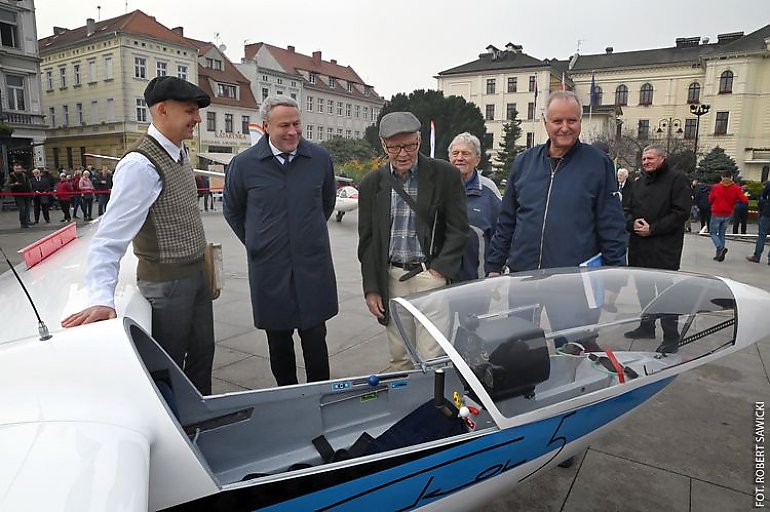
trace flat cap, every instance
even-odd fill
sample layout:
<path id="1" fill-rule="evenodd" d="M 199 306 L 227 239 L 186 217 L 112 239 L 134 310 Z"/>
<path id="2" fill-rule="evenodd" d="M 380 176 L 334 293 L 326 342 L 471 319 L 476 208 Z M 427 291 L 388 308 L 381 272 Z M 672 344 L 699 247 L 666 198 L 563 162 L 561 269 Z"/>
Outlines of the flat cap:
<path id="1" fill-rule="evenodd" d="M 161 76 L 153 79 L 149 82 L 144 92 L 144 97 L 148 106 L 151 106 L 162 101 L 171 100 L 186 102 L 196 102 L 199 108 L 209 107 L 210 101 L 210 97 L 206 92 L 197 86 L 185 80 L 171 76 Z"/>
<path id="2" fill-rule="evenodd" d="M 385 139 L 403 133 L 413 133 L 419 131 L 421 127 L 420 121 L 410 112 L 392 112 L 382 117 L 380 122 L 379 133 L 380 137 Z"/>

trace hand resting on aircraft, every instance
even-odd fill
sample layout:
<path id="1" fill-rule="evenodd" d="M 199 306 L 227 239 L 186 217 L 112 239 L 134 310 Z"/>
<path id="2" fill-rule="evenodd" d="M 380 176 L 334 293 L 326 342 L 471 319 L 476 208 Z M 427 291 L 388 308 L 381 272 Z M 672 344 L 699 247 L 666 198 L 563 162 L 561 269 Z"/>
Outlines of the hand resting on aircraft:
<path id="1" fill-rule="evenodd" d="M 65 318 L 61 323 L 62 327 L 66 328 L 95 322 L 110 319 L 116 318 L 116 312 L 113 308 L 106 306 L 98 305 L 89 307 L 77 313 L 75 313 Z"/>

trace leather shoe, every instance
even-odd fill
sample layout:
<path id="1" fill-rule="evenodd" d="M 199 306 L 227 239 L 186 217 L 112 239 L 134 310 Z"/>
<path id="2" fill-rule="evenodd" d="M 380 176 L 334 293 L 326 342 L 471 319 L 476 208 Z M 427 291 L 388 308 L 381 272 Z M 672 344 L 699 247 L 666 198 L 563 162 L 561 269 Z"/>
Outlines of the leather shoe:
<path id="1" fill-rule="evenodd" d="M 655 351 L 661 354 L 673 354 L 677 353 L 679 348 L 677 342 L 668 342 L 664 341 Z"/>
<path id="2" fill-rule="evenodd" d="M 720 248 L 722 249 L 718 251 L 717 257 L 717 261 L 721 262 L 724 261 L 726 253 L 728 252 L 728 248 L 727 247 Z"/>
<path id="3" fill-rule="evenodd" d="M 746 259 L 751 262 L 758 263 L 760 262 L 760 259 L 753 255 L 751 256 L 747 256 Z"/>
<path id="4" fill-rule="evenodd" d="M 647 328 L 640 326 L 633 330 L 628 332 L 624 333 L 624 337 L 630 339 L 655 339 L 655 333 L 654 328 L 652 329 Z"/>

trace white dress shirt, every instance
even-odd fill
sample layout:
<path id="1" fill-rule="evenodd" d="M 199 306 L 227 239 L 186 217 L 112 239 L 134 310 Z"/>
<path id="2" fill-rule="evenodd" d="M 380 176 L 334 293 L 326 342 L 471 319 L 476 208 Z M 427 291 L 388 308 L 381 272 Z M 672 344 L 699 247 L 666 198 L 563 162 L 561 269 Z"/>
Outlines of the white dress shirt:
<path id="1" fill-rule="evenodd" d="M 88 292 L 90 305 L 101 305 L 114 308 L 114 296 L 119 274 L 120 262 L 128 247 L 143 225 L 151 207 L 157 199 L 162 190 L 162 182 L 160 176 L 148 159 L 139 153 L 133 152 L 127 155 L 117 164 L 114 175 L 111 197 L 106 211 L 101 219 L 96 233 L 89 247 L 88 268 L 86 275 L 86 287 Z M 183 148 L 178 146 L 166 138 L 154 125 L 150 125 L 147 133 L 159 142 L 173 160 L 177 161 Z"/>
<path id="2" fill-rule="evenodd" d="M 268 140 L 269 146 L 273 154 L 282 164 L 286 164 L 285 159 L 282 155 L 286 154 L 279 149 L 274 146 L 271 141 Z M 287 153 L 289 154 L 289 162 L 295 158 L 297 149 Z"/>

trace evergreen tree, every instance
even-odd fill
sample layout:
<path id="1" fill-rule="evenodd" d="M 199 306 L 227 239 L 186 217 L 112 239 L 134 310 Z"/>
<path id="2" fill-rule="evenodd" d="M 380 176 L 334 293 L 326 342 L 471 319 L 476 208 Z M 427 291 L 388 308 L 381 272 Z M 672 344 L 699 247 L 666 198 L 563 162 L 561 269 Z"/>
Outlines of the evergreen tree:
<path id="1" fill-rule="evenodd" d="M 518 117 L 518 112 L 514 110 L 511 118 L 504 126 L 503 138 L 499 144 L 499 149 L 495 159 L 497 161 L 492 165 L 499 173 L 506 174 L 515 158 L 525 147 L 516 144 L 521 134 L 521 129 L 520 127 L 521 121 Z"/>
<path id="2" fill-rule="evenodd" d="M 375 157 L 377 153 L 373 149 L 364 139 L 348 139 L 341 136 L 335 136 L 320 143 L 329 153 L 335 166 L 339 166 L 352 161 L 364 162 L 370 160 Z"/>
<path id="3" fill-rule="evenodd" d="M 725 153 L 725 150 L 718 146 L 716 146 L 700 160 L 694 177 L 699 180 L 706 183 L 715 183 L 726 170 L 736 177 L 738 172 L 738 168 L 735 162 L 730 156 Z"/>
<path id="4" fill-rule="evenodd" d="M 366 128 L 365 139 L 382 155 L 382 150 L 379 138 L 379 122 L 382 117 L 390 112 L 407 111 L 413 113 L 422 123 L 421 135 L 422 141 L 420 151 L 426 155 L 430 155 L 430 121 L 434 120 L 436 127 L 436 138 L 435 157 L 448 160 L 448 145 L 457 134 L 464 132 L 468 132 L 478 137 L 482 147 L 479 169 L 487 169 L 489 162 L 487 151 L 489 147 L 484 119 L 479 107 L 459 96 L 451 96 L 445 97 L 442 91 L 418 89 L 409 94 L 397 93 L 382 109 L 376 124 Z"/>

